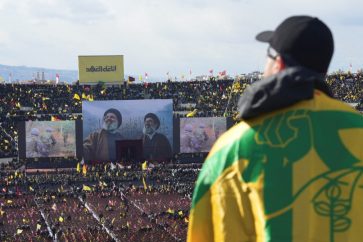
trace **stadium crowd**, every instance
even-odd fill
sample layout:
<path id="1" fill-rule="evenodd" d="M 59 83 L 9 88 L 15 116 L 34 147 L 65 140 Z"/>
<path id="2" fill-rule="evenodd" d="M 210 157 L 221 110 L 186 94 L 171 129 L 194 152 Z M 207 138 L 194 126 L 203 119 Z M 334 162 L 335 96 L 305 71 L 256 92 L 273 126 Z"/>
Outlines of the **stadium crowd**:
<path id="1" fill-rule="evenodd" d="M 24 120 L 51 120 L 52 118 L 64 120 L 82 119 L 82 100 L 121 100 L 144 99 L 173 99 L 173 109 L 175 117 L 183 117 L 194 110 L 193 115 L 197 117 L 227 116 L 231 117 L 235 116 L 238 97 L 251 82 L 257 81 L 258 77 L 243 77 L 227 80 L 204 81 L 144 83 L 136 84 L 132 83 L 119 86 L 107 86 L 101 83 L 93 86 L 72 85 L 16 84 L 0 84 L 0 157 L 17 157 L 17 122 Z M 356 104 L 356 108 L 361 111 L 363 107 L 363 72 L 353 74 L 349 72 L 345 73 L 337 72 L 327 76 L 327 81 L 335 97 L 343 101 Z"/>
<path id="2" fill-rule="evenodd" d="M 80 172 L 68 171 L 40 173 L 25 173 L 24 171 L 2 172 L 0 179 L 0 214 L 1 241 L 51 241 L 55 239 L 62 241 L 181 241 L 185 240 L 188 221 L 188 216 L 194 182 L 201 168 L 201 164 L 189 164 L 181 165 L 165 164 L 149 165 L 141 167 L 136 165 L 124 167 L 120 164 L 97 164 L 84 169 Z"/>
<path id="3" fill-rule="evenodd" d="M 216 117 L 214 116 L 234 117 L 236 113 L 236 105 L 239 97 L 250 83 L 257 81 L 258 77 L 241 77 L 230 80 L 219 80 L 180 82 L 146 83 L 139 84 L 127 83 L 121 86 L 107 86 L 101 83 L 94 86 L 70 85 L 6 84 L 0 85 L 0 158 L 11 157 L 12 161 L 6 164 L 0 163 L 0 241 L 7 241 L 181 241 L 185 241 L 192 193 L 201 164 L 192 162 L 202 160 L 204 156 L 199 154 L 191 154 L 185 158 L 190 164 L 180 164 L 184 157 L 177 153 L 170 163 L 159 164 L 149 164 L 140 168 L 140 164 L 103 164 L 81 165 L 79 160 L 72 159 L 68 162 L 78 163 L 77 170 L 71 169 L 42 172 L 35 171 L 25 173 L 24 166 L 25 160 L 14 158 L 18 156 L 18 122 L 26 120 L 82 120 L 82 101 L 102 100 L 163 99 L 173 99 L 174 118 L 187 116 Z M 354 103 L 356 109 L 363 111 L 363 73 L 335 73 L 327 76 L 327 81 L 335 97 L 346 102 Z"/>

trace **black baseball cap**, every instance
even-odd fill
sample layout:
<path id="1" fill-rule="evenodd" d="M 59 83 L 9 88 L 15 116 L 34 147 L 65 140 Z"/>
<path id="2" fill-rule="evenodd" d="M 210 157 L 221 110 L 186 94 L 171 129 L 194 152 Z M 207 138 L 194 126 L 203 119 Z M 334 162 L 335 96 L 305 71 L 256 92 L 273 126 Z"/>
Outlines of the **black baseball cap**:
<path id="1" fill-rule="evenodd" d="M 257 41 L 266 42 L 281 55 L 283 59 L 287 60 L 287 66 L 289 63 L 289 59 L 299 65 L 306 67 L 319 73 L 326 73 L 334 51 L 334 43 L 332 34 L 328 26 L 316 17 L 304 16 L 293 16 L 286 19 L 277 27 L 275 31 L 266 31 L 259 33 L 256 37 Z"/>

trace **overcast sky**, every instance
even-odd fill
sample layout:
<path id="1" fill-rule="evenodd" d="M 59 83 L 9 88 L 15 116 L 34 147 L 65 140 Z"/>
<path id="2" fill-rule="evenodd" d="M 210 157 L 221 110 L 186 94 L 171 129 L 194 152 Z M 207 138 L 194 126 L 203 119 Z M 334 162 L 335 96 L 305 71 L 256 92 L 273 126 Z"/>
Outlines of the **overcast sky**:
<path id="1" fill-rule="evenodd" d="M 146 72 L 151 76 L 165 76 L 167 72 L 176 76 L 187 74 L 192 70 L 192 75 L 207 74 L 211 68 L 216 72 L 226 70 L 228 74 L 246 73 L 263 69 L 267 45 L 255 41 L 254 37 L 259 31 L 274 29 L 284 18 L 297 14 L 306 14 L 320 17 L 332 30 L 335 41 L 335 51 L 329 72 L 339 69 L 347 70 L 352 63 L 353 71 L 363 67 L 363 0 L 330 1 L 306 0 L 291 1 L 285 0 L 81 0 L 0 0 L 0 64 L 9 65 L 23 65 L 37 67 L 78 70 L 78 55 L 124 55 L 125 73 L 142 74 Z"/>

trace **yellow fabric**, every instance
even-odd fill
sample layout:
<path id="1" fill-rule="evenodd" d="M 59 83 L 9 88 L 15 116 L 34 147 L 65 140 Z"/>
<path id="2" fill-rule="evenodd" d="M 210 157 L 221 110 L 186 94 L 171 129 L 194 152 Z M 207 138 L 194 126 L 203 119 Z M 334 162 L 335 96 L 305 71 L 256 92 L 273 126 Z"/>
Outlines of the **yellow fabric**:
<path id="1" fill-rule="evenodd" d="M 244 161 L 242 160 L 229 168 L 222 174 L 207 193 L 191 212 L 189 221 L 188 234 L 188 242 L 197 241 L 203 242 L 212 241 L 257 241 L 255 242 L 263 241 L 263 212 L 261 208 L 261 202 L 256 190 L 250 188 L 240 180 L 239 171 L 242 166 L 243 168 Z"/>
<path id="2" fill-rule="evenodd" d="M 80 100 L 81 99 L 79 95 L 76 93 L 75 93 L 73 98 L 77 100 Z"/>
<path id="3" fill-rule="evenodd" d="M 82 172 L 85 177 L 87 173 L 87 166 L 84 164 L 82 168 Z"/>
<path id="4" fill-rule="evenodd" d="M 146 178 L 142 177 L 143 186 L 145 191 L 147 190 L 147 185 L 145 181 L 145 179 Z"/>
<path id="5" fill-rule="evenodd" d="M 83 191 L 92 191 L 91 187 L 84 185 L 83 186 Z"/>
<path id="6" fill-rule="evenodd" d="M 345 175 L 349 170 L 345 169 L 331 170 L 312 147 L 308 151 L 300 160 L 294 162 L 292 166 L 292 193 L 295 197 L 291 204 L 271 213 L 265 213 L 264 194 L 265 177 L 263 172 L 256 181 L 245 182 L 242 175 L 249 165 L 249 161 L 245 159 L 237 160 L 222 172 L 215 181 L 208 180 L 214 170 L 206 171 L 200 186 L 211 185 L 190 211 L 187 242 L 219 241 L 270 241 L 270 239 L 266 233 L 267 223 L 288 212 L 292 212 L 291 234 L 294 242 L 316 241 L 355 242 L 362 241 L 361 232 L 363 221 L 361 206 L 363 202 L 363 173 L 358 173 L 363 171 L 363 128 L 344 128 L 339 131 L 339 137 L 346 150 L 361 162 L 354 164 L 351 174 Z M 356 113 L 353 108 L 343 103 L 328 97 L 320 91 L 315 91 L 314 99 L 300 102 L 289 107 L 269 113 L 236 125 L 222 135 L 213 146 L 206 160 L 210 159 L 234 142 L 238 142 L 244 133 L 252 127 L 260 126 L 268 119 L 287 112 L 299 110 L 288 117 L 279 121 L 289 124 L 293 135 L 297 135 L 298 130 L 291 124 L 296 120 L 301 120 L 309 124 L 306 111 L 335 111 L 351 113 Z M 296 136 L 284 140 L 284 137 L 279 137 L 278 130 L 272 134 L 280 139 L 270 140 L 267 132 L 273 132 L 266 129 L 266 139 L 262 140 L 265 136 L 255 136 L 254 139 L 257 145 L 264 144 L 277 149 L 284 149 Z M 326 204 L 333 205 L 325 201 L 327 194 L 339 198 L 334 208 L 337 215 L 342 214 L 341 217 L 335 217 L 335 233 L 331 232 L 331 222 L 327 216 L 323 216 L 327 208 Z M 341 176 L 339 189 L 335 187 L 319 193 L 336 178 Z M 264 163 L 275 162 L 267 157 L 259 159 Z M 290 160 L 285 158 L 282 167 L 290 165 Z M 219 156 L 220 162 L 227 158 L 227 153 Z M 310 138 L 321 134 L 310 133 Z M 349 198 L 353 199 L 351 205 L 346 202 Z M 352 186 L 357 187 L 352 194 Z M 271 241 L 279 241 L 275 236 Z M 202 166 L 204 170 L 212 168 Z M 261 130 L 255 130 L 256 134 Z M 256 151 L 255 156 L 260 155 Z M 330 124 L 334 125 L 333 119 Z M 245 146 L 241 145 L 240 150 Z"/>
<path id="7" fill-rule="evenodd" d="M 142 170 L 147 170 L 148 166 L 147 167 L 147 162 L 146 160 L 143 164 L 142 162 Z"/>

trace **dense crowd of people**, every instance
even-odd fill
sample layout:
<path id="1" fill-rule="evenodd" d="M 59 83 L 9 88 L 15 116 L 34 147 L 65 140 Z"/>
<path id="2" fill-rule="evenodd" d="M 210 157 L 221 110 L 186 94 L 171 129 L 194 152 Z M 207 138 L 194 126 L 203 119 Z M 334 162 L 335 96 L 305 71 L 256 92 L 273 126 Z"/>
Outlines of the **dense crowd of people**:
<path id="1" fill-rule="evenodd" d="M 0 164 L 0 241 L 7 241 L 181 241 L 185 241 L 192 193 L 201 165 L 198 161 L 203 160 L 205 154 L 175 155 L 170 163 L 158 164 L 148 164 L 147 168 L 140 168 L 140 164 L 89 164 L 86 169 L 75 171 L 75 164 L 73 169 L 25 172 L 24 168 L 25 160 L 15 158 L 18 154 L 18 122 L 29 120 L 82 120 L 82 100 L 89 100 L 173 99 L 173 113 L 175 118 L 189 116 L 210 117 L 221 116 L 234 118 L 236 114 L 236 105 L 240 96 L 248 85 L 259 79 L 255 77 L 241 77 L 234 80 L 222 80 L 129 84 L 118 86 L 107 86 L 101 83 L 94 86 L 68 85 L 31 85 L 8 84 L 0 85 L 0 158 L 11 157 L 12 161 Z M 363 73 L 335 73 L 327 76 L 327 81 L 335 97 L 349 103 L 354 103 L 356 109 L 363 111 Z M 60 158 L 59 162 L 81 162 L 75 158 L 68 160 Z"/>
<path id="2" fill-rule="evenodd" d="M 173 99 L 173 111 L 175 117 L 183 117 L 195 109 L 193 115 L 206 117 L 219 116 L 233 117 L 236 113 L 236 106 L 239 96 L 250 83 L 258 80 L 257 76 L 251 77 L 244 76 L 232 80 L 195 81 L 187 82 L 173 82 L 130 84 L 126 83 L 120 86 L 107 86 L 101 83 L 93 86 L 83 85 L 70 85 L 4 84 L 0 85 L 0 157 L 17 157 L 17 140 L 18 130 L 17 125 L 18 121 L 31 120 L 50 120 L 54 118 L 64 120 L 82 119 L 82 100 L 122 100 L 145 99 Z M 359 72 L 354 74 L 337 72 L 328 76 L 327 81 L 335 97 L 346 102 L 353 103 L 358 110 L 362 110 L 363 91 L 363 74 Z"/>
<path id="3" fill-rule="evenodd" d="M 55 171 L 43 173 L 26 173 L 20 170 L 3 172 L 0 175 L 0 224 L 1 230 L 0 241 L 51 241 L 55 239 L 63 241 L 185 241 L 188 222 L 188 217 L 194 183 L 201 168 L 201 164 L 187 164 L 183 165 L 167 164 L 148 165 L 142 168 L 136 165 L 124 166 L 120 164 L 100 164 L 87 167 L 87 172 L 63 171 Z"/>

